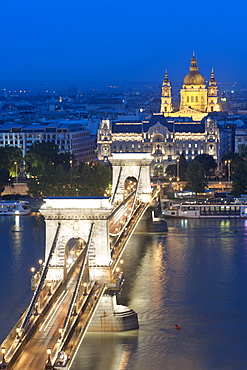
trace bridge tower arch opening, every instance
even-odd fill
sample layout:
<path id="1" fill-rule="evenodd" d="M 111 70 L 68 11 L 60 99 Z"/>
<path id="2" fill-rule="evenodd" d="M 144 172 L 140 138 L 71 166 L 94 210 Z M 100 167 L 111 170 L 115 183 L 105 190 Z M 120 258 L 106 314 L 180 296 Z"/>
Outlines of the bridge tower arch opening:
<path id="1" fill-rule="evenodd" d="M 164 168 L 163 164 L 159 163 L 160 164 L 155 164 L 153 168 L 153 175 L 159 177 L 163 177 L 164 173 Z"/>
<path id="2" fill-rule="evenodd" d="M 79 237 L 71 237 L 73 238 L 69 239 L 65 245 L 64 252 L 64 264 L 65 272 L 73 263 L 77 257 L 77 256 L 86 246 L 86 242 L 83 238 Z"/>
<path id="3" fill-rule="evenodd" d="M 129 176 L 125 179 L 124 184 L 124 191 L 125 197 L 127 196 L 137 189 L 137 186 L 138 182 L 137 178 L 132 176 Z"/>
<path id="4" fill-rule="evenodd" d="M 112 155 L 109 159 L 112 164 L 113 170 L 112 198 L 112 203 L 116 204 L 117 203 L 122 202 L 125 198 L 125 188 L 127 178 L 132 178 L 137 180 L 136 187 L 137 197 L 142 201 L 148 203 L 151 199 L 151 193 L 152 193 L 150 177 L 150 165 L 152 161 L 150 153 L 132 153 L 112 153 Z"/>

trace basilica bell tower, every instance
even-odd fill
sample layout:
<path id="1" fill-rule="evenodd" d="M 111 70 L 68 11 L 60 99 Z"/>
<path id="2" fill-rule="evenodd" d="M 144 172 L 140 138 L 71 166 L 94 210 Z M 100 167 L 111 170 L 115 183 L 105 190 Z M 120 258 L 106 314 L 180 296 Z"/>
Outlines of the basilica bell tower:
<path id="1" fill-rule="evenodd" d="M 172 102 L 171 87 L 170 82 L 168 78 L 168 74 L 167 69 L 164 76 L 164 79 L 162 85 L 161 101 L 161 105 L 160 112 L 163 113 L 168 116 L 172 111 Z"/>
<path id="2" fill-rule="evenodd" d="M 218 87 L 217 87 L 215 78 L 214 74 L 214 70 L 212 68 L 211 76 L 208 87 L 208 112 L 219 111 L 220 109 L 218 103 Z"/>

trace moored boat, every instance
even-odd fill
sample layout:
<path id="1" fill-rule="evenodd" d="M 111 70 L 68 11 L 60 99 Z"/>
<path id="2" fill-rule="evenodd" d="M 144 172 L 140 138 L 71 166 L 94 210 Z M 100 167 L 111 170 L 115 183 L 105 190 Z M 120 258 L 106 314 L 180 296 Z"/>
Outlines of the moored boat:
<path id="1" fill-rule="evenodd" d="M 167 207 L 162 210 L 162 214 L 166 217 L 191 218 L 247 218 L 247 205 L 245 202 L 235 201 L 218 201 L 207 201 L 183 202 L 174 202 L 170 203 Z"/>
<path id="2" fill-rule="evenodd" d="M 30 214 L 31 210 L 31 209 L 30 205 L 28 201 L 10 200 L 0 200 L 0 216 L 3 215 L 26 215 Z"/>

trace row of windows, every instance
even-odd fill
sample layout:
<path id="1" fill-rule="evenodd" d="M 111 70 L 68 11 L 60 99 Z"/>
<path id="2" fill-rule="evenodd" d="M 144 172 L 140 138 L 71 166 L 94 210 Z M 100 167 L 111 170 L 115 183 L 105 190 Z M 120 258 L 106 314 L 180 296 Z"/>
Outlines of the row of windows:
<path id="1" fill-rule="evenodd" d="M 189 97 L 191 96 L 187 96 L 187 102 L 194 102 L 198 103 L 198 96 L 193 97 L 195 96 L 193 96 Z M 204 97 L 201 97 L 201 103 L 204 103 Z"/>

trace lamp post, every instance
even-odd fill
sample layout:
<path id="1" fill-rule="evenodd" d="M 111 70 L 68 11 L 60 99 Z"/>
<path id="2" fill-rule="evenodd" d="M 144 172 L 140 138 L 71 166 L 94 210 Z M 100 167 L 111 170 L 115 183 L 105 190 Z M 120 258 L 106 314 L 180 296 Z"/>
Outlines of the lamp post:
<path id="1" fill-rule="evenodd" d="M 47 348 L 47 357 L 48 355 L 47 362 L 45 368 L 47 370 L 52 370 L 54 369 L 51 362 L 51 349 L 49 348 Z"/>
<path id="2" fill-rule="evenodd" d="M 177 171 L 176 170 L 177 174 L 177 179 L 180 179 L 179 178 L 179 158 L 177 158 L 176 163 L 177 161 L 176 165 L 176 169 Z M 178 180 L 178 181 L 179 181 L 180 180 Z"/>
<path id="3" fill-rule="evenodd" d="M 87 290 L 87 283 L 86 282 L 83 284 L 84 288 L 83 296 L 87 296 L 88 295 Z"/>
<path id="4" fill-rule="evenodd" d="M 2 357 L 2 361 L 0 367 L 0 369 L 6 369 L 5 354 L 6 351 L 4 347 L 1 348 Z"/>
<path id="5" fill-rule="evenodd" d="M 59 334 L 59 340 L 61 341 L 62 340 L 63 332 L 63 328 L 59 328 L 58 330 Z"/>
<path id="6" fill-rule="evenodd" d="M 52 283 L 50 282 L 47 283 L 48 288 L 48 292 L 47 295 L 50 296 L 52 295 L 51 289 Z"/>
<path id="7" fill-rule="evenodd" d="M 20 328 L 16 328 L 16 335 L 18 341 L 21 337 L 21 329 Z"/>
<path id="8" fill-rule="evenodd" d="M 170 184 L 169 185 L 170 190 L 172 190 L 172 178 L 170 176 L 169 180 Z"/>
<path id="9" fill-rule="evenodd" d="M 228 182 L 232 181 L 231 180 L 231 161 L 230 160 L 226 161 L 228 162 Z"/>
<path id="10" fill-rule="evenodd" d="M 18 182 L 18 164 L 16 161 L 14 162 L 15 166 L 16 178 L 16 182 Z"/>

